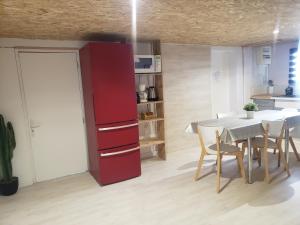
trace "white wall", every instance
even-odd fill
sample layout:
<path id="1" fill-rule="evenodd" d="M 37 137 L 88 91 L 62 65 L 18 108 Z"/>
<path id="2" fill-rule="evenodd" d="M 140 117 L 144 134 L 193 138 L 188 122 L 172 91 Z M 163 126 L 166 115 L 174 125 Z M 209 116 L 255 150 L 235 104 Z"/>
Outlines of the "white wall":
<path id="1" fill-rule="evenodd" d="M 14 175 L 20 177 L 20 186 L 26 186 L 32 184 L 34 179 L 34 172 L 28 125 L 23 107 L 18 78 L 18 74 L 14 50 L 14 47 L 39 47 L 72 48 L 78 48 L 84 45 L 85 42 L 79 41 L 63 41 L 41 40 L 10 39 L 5 38 L 0 38 L 0 112 L 4 115 L 6 119 L 12 121 L 15 130 L 17 146 L 14 152 L 13 165 L 13 169 Z"/>
<path id="2" fill-rule="evenodd" d="M 258 47 L 244 47 L 243 50 L 243 57 L 244 79 L 244 104 L 252 100 L 250 99 L 252 95 L 262 94 L 266 94 L 267 90 L 267 86 L 268 76 L 267 70 L 268 66 L 266 65 L 258 65 L 257 62 L 257 55 Z"/>
<path id="3" fill-rule="evenodd" d="M 272 51 L 272 62 L 269 69 L 269 78 L 274 80 L 275 83 L 276 81 L 276 85 L 282 85 L 287 86 L 288 84 L 289 63 L 289 50 L 292 48 L 298 47 L 298 42 L 291 42 L 289 43 L 285 43 L 274 45 Z"/>
<path id="4" fill-rule="evenodd" d="M 275 86 L 274 90 L 279 94 L 284 94 L 284 90 L 288 85 L 289 64 L 289 52 L 290 48 L 293 48 L 298 47 L 298 42 L 288 42 L 290 43 L 285 43 L 274 45 L 272 51 L 272 60 L 271 64 L 269 68 L 269 79 L 273 80 L 275 85 Z"/>
<path id="5" fill-rule="evenodd" d="M 230 112 L 241 113 L 244 102 L 243 95 L 243 72 L 242 47 L 211 47 L 211 86 L 212 112 L 212 116 L 214 116 L 218 113 L 223 112 L 223 113 Z"/>
<path id="6" fill-rule="evenodd" d="M 165 108 L 166 124 L 166 144 L 167 152 L 182 150 L 193 147 L 198 148 L 198 141 L 195 135 L 187 134 L 183 131 L 190 121 L 201 120 L 211 118 L 215 116 L 215 112 L 222 111 L 237 111 L 241 108 L 243 92 L 242 61 L 241 48 L 228 48 L 218 47 L 212 48 L 208 46 L 192 45 L 162 44 L 162 56 L 163 64 Z M 19 39 L 0 39 L 0 47 L 7 47 L 0 50 L 0 111 L 10 120 L 14 123 L 17 139 L 18 146 L 15 152 L 14 163 L 14 174 L 20 177 L 21 187 L 32 184 L 33 176 L 32 161 L 30 155 L 30 141 L 28 134 L 27 126 L 23 111 L 18 79 L 14 51 L 15 46 L 30 47 L 80 48 L 86 42 L 76 41 L 27 40 Z M 212 71 L 216 72 L 220 72 L 219 80 L 212 76 Z M 226 95 L 220 95 L 220 87 Z"/>
<path id="7" fill-rule="evenodd" d="M 77 49 L 82 47 L 86 42 L 84 41 L 76 41 L 50 40 L 30 39 L 9 38 L 0 38 L 0 47 L 9 47 L 13 48 L 18 47 L 42 47 L 61 48 L 75 48 Z"/>
<path id="8" fill-rule="evenodd" d="M 0 48 L 0 113 L 4 115 L 6 120 L 12 121 L 14 127 L 16 139 L 17 146 L 14 152 L 13 165 L 14 175 L 20 177 L 20 186 L 30 185 L 33 181 L 33 167 L 31 155 L 31 148 L 28 130 L 24 113 L 23 108 L 20 90 L 19 88 L 17 68 L 15 58 L 14 49 L 10 48 Z"/>
<path id="9" fill-rule="evenodd" d="M 198 147 L 198 141 L 197 136 L 185 133 L 185 129 L 189 122 L 193 121 L 209 119 L 211 116 L 211 104 L 210 71 L 210 47 L 196 45 L 162 44 L 162 65 L 164 78 L 164 81 L 165 122 L 166 146 L 167 152 L 169 152 Z"/>
<path id="10" fill-rule="evenodd" d="M 259 47 L 247 47 L 243 48 L 244 60 L 244 67 L 245 83 L 244 81 L 245 89 L 245 99 L 249 99 L 251 95 L 263 94 L 267 93 L 267 80 L 274 80 L 274 95 L 285 95 L 285 89 L 288 85 L 289 61 L 289 52 L 290 48 L 298 47 L 298 42 L 294 42 L 282 43 L 276 44 L 272 46 L 272 50 L 271 65 L 258 65 L 257 59 L 258 55 Z"/>
<path id="11" fill-rule="evenodd" d="M 182 150 L 189 148 L 198 148 L 198 139 L 193 135 L 184 133 L 184 131 L 189 122 L 194 121 L 215 118 L 217 112 L 235 112 L 240 113 L 244 104 L 244 87 L 242 49 L 241 47 L 214 47 L 195 45 L 162 44 L 162 51 L 163 68 L 164 82 L 165 111 L 166 121 L 166 147 L 168 152 Z"/>

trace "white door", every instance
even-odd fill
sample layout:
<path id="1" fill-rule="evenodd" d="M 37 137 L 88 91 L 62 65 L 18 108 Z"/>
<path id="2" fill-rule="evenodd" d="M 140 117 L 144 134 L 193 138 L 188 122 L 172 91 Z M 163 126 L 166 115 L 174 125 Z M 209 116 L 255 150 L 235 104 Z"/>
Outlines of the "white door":
<path id="1" fill-rule="evenodd" d="M 73 174 L 83 172 L 87 170 L 87 156 L 81 99 L 77 61 L 77 56 L 75 52 L 19 52 L 19 57 L 21 73 L 23 83 L 25 98 L 31 131 L 34 164 L 36 175 L 36 181 L 42 181 Z"/>

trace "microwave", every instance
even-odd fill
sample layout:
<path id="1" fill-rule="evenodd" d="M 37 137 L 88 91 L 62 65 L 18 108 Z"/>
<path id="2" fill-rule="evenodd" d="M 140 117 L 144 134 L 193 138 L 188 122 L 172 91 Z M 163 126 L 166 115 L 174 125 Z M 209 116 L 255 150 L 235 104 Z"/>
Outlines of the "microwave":
<path id="1" fill-rule="evenodd" d="M 135 55 L 134 57 L 135 73 L 157 73 L 161 72 L 161 56 L 159 55 Z"/>

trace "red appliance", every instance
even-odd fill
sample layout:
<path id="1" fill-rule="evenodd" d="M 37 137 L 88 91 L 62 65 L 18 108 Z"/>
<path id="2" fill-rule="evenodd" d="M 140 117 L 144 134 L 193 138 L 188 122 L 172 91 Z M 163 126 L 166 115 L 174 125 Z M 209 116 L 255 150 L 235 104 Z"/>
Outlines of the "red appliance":
<path id="1" fill-rule="evenodd" d="M 80 50 L 80 57 L 82 76 L 83 90 L 85 110 L 85 118 L 87 133 L 89 156 L 89 170 L 98 183 L 102 185 L 109 184 L 140 176 L 141 172 L 140 153 L 138 129 L 138 123 L 135 88 L 134 73 L 134 65 L 132 47 L 130 44 L 100 42 L 96 43 L 89 43 Z"/>

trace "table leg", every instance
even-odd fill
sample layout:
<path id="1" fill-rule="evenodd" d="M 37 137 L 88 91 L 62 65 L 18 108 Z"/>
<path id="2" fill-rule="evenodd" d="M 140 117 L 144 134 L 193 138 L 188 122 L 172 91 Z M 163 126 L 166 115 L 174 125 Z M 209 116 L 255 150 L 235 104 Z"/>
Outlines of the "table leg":
<path id="1" fill-rule="evenodd" d="M 289 129 L 286 125 L 285 132 L 285 156 L 287 163 L 288 167 L 289 165 Z"/>
<path id="2" fill-rule="evenodd" d="M 252 153 L 251 138 L 248 138 L 247 145 L 248 143 L 247 149 L 248 147 L 248 182 L 249 184 L 253 183 L 252 178 L 253 164 Z"/>

